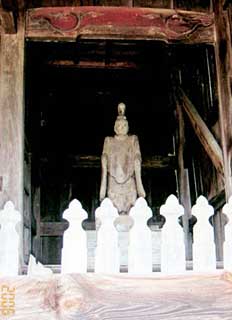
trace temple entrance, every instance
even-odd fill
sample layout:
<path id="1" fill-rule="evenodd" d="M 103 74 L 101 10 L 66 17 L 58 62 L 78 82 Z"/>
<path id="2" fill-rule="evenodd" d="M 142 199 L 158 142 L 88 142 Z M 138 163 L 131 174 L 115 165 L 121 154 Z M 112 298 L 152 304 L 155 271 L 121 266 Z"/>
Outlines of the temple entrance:
<path id="1" fill-rule="evenodd" d="M 25 159 L 30 158 L 31 170 L 32 211 L 34 219 L 32 223 L 32 243 L 33 253 L 45 264 L 59 264 L 62 245 L 62 235 L 66 225 L 62 219 L 62 214 L 72 199 L 78 198 L 89 215 L 89 225 L 94 225 L 94 211 L 99 205 L 99 191 L 101 170 L 100 161 L 104 137 L 114 135 L 113 128 L 119 102 L 124 102 L 128 108 L 126 112 L 129 123 L 129 133 L 138 135 L 143 160 L 142 175 L 147 200 L 155 217 L 159 212 L 159 208 L 171 193 L 178 195 L 178 137 L 178 122 L 173 92 L 177 83 L 183 84 L 209 121 L 214 122 L 217 117 L 213 97 L 212 86 L 206 78 L 214 67 L 208 60 L 213 60 L 209 46 L 194 46 L 190 49 L 186 46 L 171 46 L 155 41 L 80 40 L 76 42 L 28 42 L 26 48 L 26 152 Z M 203 183 L 197 186 L 200 180 L 195 178 L 199 170 L 193 155 L 191 148 L 200 148 L 189 123 L 186 130 L 190 143 L 184 151 L 185 165 L 189 170 L 190 192 L 189 196 L 193 199 L 207 186 Z M 202 96 L 197 98 L 196 93 L 202 93 L 202 82 L 205 82 L 204 101 L 202 106 Z M 193 84 L 193 79 L 199 81 Z"/>

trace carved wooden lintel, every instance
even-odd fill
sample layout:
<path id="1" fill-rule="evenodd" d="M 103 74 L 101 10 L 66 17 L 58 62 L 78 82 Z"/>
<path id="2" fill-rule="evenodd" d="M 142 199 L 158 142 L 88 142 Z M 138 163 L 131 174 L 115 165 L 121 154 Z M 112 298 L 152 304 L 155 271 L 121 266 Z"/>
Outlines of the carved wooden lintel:
<path id="1" fill-rule="evenodd" d="M 98 7 L 64 7 L 42 8 L 32 9 L 27 11 L 26 22 L 26 37 L 31 39 L 64 40 L 75 41 L 77 37 L 92 39 L 141 39 L 160 40 L 169 43 L 215 43 L 214 20 L 213 14 L 162 9 L 142 8 L 108 7 Z"/>
<path id="2" fill-rule="evenodd" d="M 7 11 L 1 8 L 0 9 L 0 20 L 2 29 L 3 29 L 6 34 L 15 34 L 17 30 L 15 21 L 14 16 L 12 11 Z"/>

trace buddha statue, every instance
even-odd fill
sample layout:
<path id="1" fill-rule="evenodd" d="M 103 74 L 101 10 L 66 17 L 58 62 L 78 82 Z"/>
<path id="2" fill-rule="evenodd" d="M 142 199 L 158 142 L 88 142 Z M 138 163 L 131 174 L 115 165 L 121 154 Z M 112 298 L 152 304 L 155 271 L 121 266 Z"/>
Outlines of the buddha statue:
<path id="1" fill-rule="evenodd" d="M 100 191 L 100 201 L 102 201 L 106 196 L 111 199 L 114 205 L 118 210 L 119 214 L 128 214 L 130 209 L 134 204 L 138 197 L 145 197 L 145 193 L 142 182 L 141 175 L 141 156 L 138 138 L 136 135 L 128 135 L 129 128 L 125 113 L 125 109 L 126 107 L 124 103 L 119 103 L 118 108 L 118 115 L 114 127 L 115 135 L 112 137 L 107 137 L 105 138 L 101 161 L 102 173 Z"/>

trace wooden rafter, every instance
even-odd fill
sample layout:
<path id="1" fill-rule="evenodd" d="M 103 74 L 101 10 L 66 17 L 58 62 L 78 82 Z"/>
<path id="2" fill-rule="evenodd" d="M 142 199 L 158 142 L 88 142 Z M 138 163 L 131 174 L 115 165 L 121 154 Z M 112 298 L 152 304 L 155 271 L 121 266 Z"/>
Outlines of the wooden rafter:
<path id="1" fill-rule="evenodd" d="M 218 172 L 224 177 L 223 161 L 223 157 L 221 148 L 216 140 L 199 114 L 197 110 L 190 100 L 181 88 L 178 89 L 178 94 L 177 98 L 179 103 L 185 111 L 189 119 L 196 134 L 205 150 Z"/>

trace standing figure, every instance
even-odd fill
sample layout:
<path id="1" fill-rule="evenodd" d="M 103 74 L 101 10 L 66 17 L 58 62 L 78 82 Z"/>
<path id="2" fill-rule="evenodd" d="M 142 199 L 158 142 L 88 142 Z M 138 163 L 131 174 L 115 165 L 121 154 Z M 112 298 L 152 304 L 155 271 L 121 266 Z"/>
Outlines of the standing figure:
<path id="1" fill-rule="evenodd" d="M 128 127 L 128 122 L 125 116 L 125 104 L 121 102 L 118 106 L 118 115 L 114 125 L 115 137 L 106 137 L 104 143 L 103 151 L 101 159 L 102 169 L 102 174 L 100 192 L 100 202 L 107 196 L 110 198 L 114 205 L 118 210 L 120 214 L 128 214 L 130 209 L 134 204 L 138 196 L 139 197 L 146 197 L 141 178 L 141 156 L 138 138 L 136 135 L 128 135 L 129 125 Z"/>

